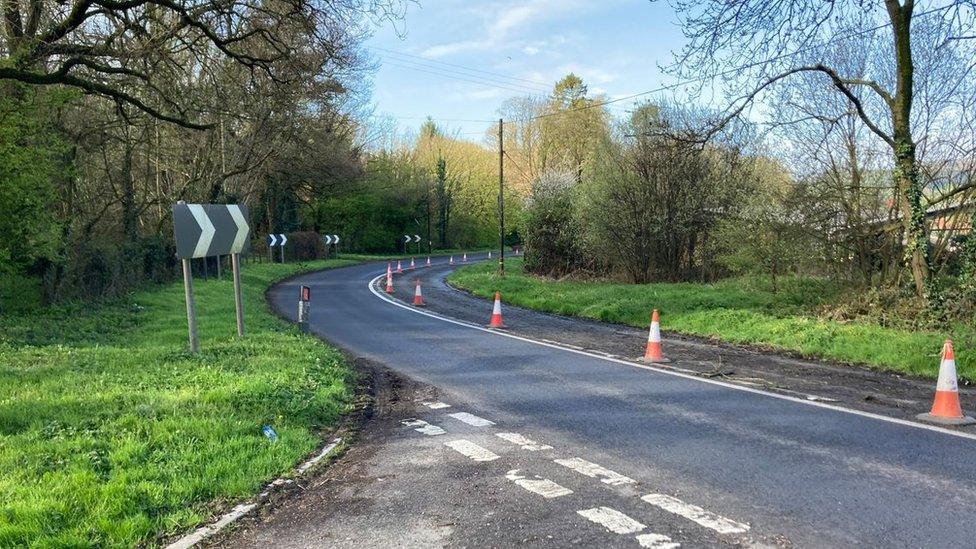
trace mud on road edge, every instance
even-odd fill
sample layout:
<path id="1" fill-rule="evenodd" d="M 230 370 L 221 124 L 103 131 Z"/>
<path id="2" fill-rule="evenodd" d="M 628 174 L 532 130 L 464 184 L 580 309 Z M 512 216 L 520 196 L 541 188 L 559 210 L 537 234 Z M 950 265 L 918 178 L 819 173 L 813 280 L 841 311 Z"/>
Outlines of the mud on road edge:
<path id="1" fill-rule="evenodd" d="M 343 354 L 352 366 L 356 380 L 356 393 L 354 410 L 346 415 L 335 430 L 322 434 L 323 442 L 339 437 L 343 440 L 329 456 L 302 474 L 294 474 L 290 481 L 273 486 L 266 497 L 260 499 L 257 507 L 224 529 L 200 542 L 196 547 L 234 547 L 234 540 L 268 528 L 288 528 L 288 522 L 275 521 L 274 527 L 266 523 L 285 507 L 295 508 L 311 504 L 300 499 L 311 489 L 317 490 L 316 500 L 327 499 L 340 500 L 339 492 L 350 482 L 354 482 L 361 464 L 368 462 L 379 444 L 357 444 L 361 441 L 379 442 L 399 427 L 402 419 L 415 416 L 421 401 L 437 399 L 436 389 L 399 374 L 374 361 L 354 357 L 342 349 Z"/>

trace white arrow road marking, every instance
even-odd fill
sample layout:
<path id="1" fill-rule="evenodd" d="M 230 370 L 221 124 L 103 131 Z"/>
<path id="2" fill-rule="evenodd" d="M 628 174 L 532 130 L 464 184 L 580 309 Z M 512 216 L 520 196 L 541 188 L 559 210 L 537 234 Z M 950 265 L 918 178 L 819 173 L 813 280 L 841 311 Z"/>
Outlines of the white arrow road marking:
<path id="1" fill-rule="evenodd" d="M 425 402 L 424 405 L 432 409 L 442 409 L 451 407 L 452 406 L 443 402 L 438 401 L 436 402 Z"/>
<path id="2" fill-rule="evenodd" d="M 211 221 L 203 208 L 201 204 L 189 204 L 188 208 L 197 223 L 201 229 L 201 233 L 196 246 L 191 257 L 197 258 L 206 256 L 212 241 L 215 234 L 215 229 Z"/>
<path id="3" fill-rule="evenodd" d="M 230 253 L 239 253 L 244 249 L 249 231 L 248 223 L 238 205 L 229 205 L 226 207 L 237 227 L 236 236 L 231 248 Z"/>
<path id="4" fill-rule="evenodd" d="M 525 450 L 532 451 L 539 451 L 552 449 L 552 446 L 541 444 L 517 433 L 495 433 L 498 437 L 520 446 Z"/>
<path id="5" fill-rule="evenodd" d="M 619 486 L 627 484 L 634 484 L 636 481 L 630 478 L 605 468 L 597 464 L 578 458 L 572 458 L 570 459 L 555 459 L 554 462 L 563 466 L 571 469 L 591 478 L 600 478 L 603 483 L 614 486 Z"/>
<path id="6" fill-rule="evenodd" d="M 413 430 L 429 436 L 434 436 L 446 434 L 446 431 L 442 428 L 438 426 L 430 424 L 426 421 L 414 418 L 414 419 L 403 420 L 401 423 L 406 426 L 411 427 L 417 427 Z"/>
<path id="7" fill-rule="evenodd" d="M 603 506 L 595 508 L 577 511 L 582 516 L 593 522 L 602 526 L 611 532 L 619 534 L 632 534 L 642 531 L 645 527 L 645 525 L 620 512 L 608 507 Z"/>
<path id="8" fill-rule="evenodd" d="M 744 533 L 750 529 L 749 525 L 743 524 L 705 510 L 700 507 L 686 503 L 679 499 L 664 494 L 647 494 L 640 499 L 671 513 L 684 517 L 705 527 L 722 534 Z"/>
<path id="9" fill-rule="evenodd" d="M 672 542 L 671 538 L 664 535 L 651 533 L 636 535 L 636 539 L 641 547 L 656 549 L 676 549 L 680 547 L 680 543 Z"/>
<path id="10" fill-rule="evenodd" d="M 485 419 L 466 412 L 458 412 L 460 413 L 449 414 L 449 416 L 453 418 L 473 426 L 481 427 L 494 425 L 494 422 Z"/>
<path id="11" fill-rule="evenodd" d="M 466 440 L 461 439 L 448 442 L 444 444 L 472 460 L 481 462 L 492 461 L 501 457 L 478 445 Z"/>
<path id="12" fill-rule="evenodd" d="M 505 477 L 518 485 L 527 490 L 542 496 L 548 499 L 562 496 L 572 494 L 572 490 L 563 487 L 553 481 L 536 476 L 533 480 L 519 474 L 519 469 L 509 471 Z"/>

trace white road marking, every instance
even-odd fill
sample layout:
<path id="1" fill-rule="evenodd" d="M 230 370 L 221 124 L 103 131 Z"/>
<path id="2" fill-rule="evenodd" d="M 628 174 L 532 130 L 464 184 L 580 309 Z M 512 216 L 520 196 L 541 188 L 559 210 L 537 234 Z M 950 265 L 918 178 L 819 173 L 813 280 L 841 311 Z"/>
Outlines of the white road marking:
<path id="1" fill-rule="evenodd" d="M 438 409 L 442 409 L 451 407 L 451 405 L 439 401 L 437 402 L 426 402 L 423 404 L 429 408 L 437 410 Z"/>
<path id="2" fill-rule="evenodd" d="M 519 469 L 509 471 L 505 477 L 518 485 L 527 490 L 547 498 L 553 498 L 562 496 L 572 494 L 572 490 L 566 488 L 550 480 L 536 476 L 533 480 L 519 474 Z"/>
<path id="3" fill-rule="evenodd" d="M 466 412 L 461 412 L 448 415 L 453 418 L 473 426 L 480 427 L 490 426 L 496 424 L 493 422 Z"/>
<path id="4" fill-rule="evenodd" d="M 660 494 L 647 494 L 640 499 L 671 513 L 684 517 L 705 527 L 713 530 L 721 534 L 743 533 L 749 530 L 750 526 L 732 520 L 708 511 L 700 507 L 685 502 L 671 496 Z"/>
<path id="5" fill-rule="evenodd" d="M 501 457 L 478 445 L 466 440 L 461 439 L 444 443 L 445 445 L 466 456 L 475 461 L 483 462 L 488 461 L 492 461 Z"/>
<path id="6" fill-rule="evenodd" d="M 577 511 L 579 514 L 592 522 L 599 524 L 611 532 L 619 534 L 632 534 L 642 531 L 645 527 L 645 525 L 614 509 L 605 506 Z"/>
<path id="7" fill-rule="evenodd" d="M 456 325 L 533 344 L 591 357 L 638 369 L 646 370 L 703 383 L 777 399 L 868 418 L 904 426 L 972 440 L 976 440 L 976 433 L 970 433 L 869 412 L 845 408 L 841 406 L 819 401 L 813 401 L 710 378 L 704 378 L 694 373 L 684 373 L 676 371 L 673 367 L 665 368 L 644 364 L 618 358 L 612 358 L 585 351 L 572 349 L 559 344 L 550 343 L 514 334 L 493 330 L 474 324 L 445 317 L 438 314 L 420 310 L 398 302 L 372 286 L 387 274 L 383 272 L 369 281 L 367 287 L 374 296 L 404 310 Z"/>
<path id="8" fill-rule="evenodd" d="M 539 451 L 552 449 L 552 446 L 542 444 L 516 433 L 495 433 L 498 437 L 520 446 L 524 449 L 530 451 Z"/>
<path id="9" fill-rule="evenodd" d="M 423 434 L 431 436 L 446 434 L 446 431 L 440 427 L 429 423 L 423 420 L 412 418 L 414 419 L 405 420 L 401 422 L 404 425 L 410 427 L 416 427 L 414 430 Z"/>
<path id="10" fill-rule="evenodd" d="M 676 549 L 680 547 L 680 543 L 673 542 L 670 537 L 664 535 L 652 533 L 636 535 L 636 539 L 641 547 L 656 549 Z"/>
<path id="11" fill-rule="evenodd" d="M 630 478 L 603 467 L 599 465 L 580 458 L 572 458 L 570 459 L 555 459 L 554 462 L 563 466 L 571 469 L 591 478 L 600 478 L 603 483 L 614 486 L 619 486 L 627 484 L 634 484 L 636 481 Z"/>

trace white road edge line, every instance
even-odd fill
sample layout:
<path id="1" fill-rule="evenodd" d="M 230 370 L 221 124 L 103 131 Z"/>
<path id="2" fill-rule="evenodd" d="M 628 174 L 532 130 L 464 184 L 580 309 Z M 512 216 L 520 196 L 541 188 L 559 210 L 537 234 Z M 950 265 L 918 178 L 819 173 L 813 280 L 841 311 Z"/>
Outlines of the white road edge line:
<path id="1" fill-rule="evenodd" d="M 536 476 L 537 477 L 531 479 L 519 474 L 519 470 L 515 469 L 510 471 L 506 474 L 506 478 L 514 482 L 519 486 L 529 491 L 542 496 L 548 499 L 568 495 L 574 492 L 550 480 Z"/>
<path id="2" fill-rule="evenodd" d="M 292 482 L 288 479 L 278 478 L 267 485 L 255 501 L 246 502 L 238 505 L 223 515 L 214 523 L 200 527 L 191 533 L 168 545 L 165 549 L 189 549 L 206 538 L 217 533 L 227 526 L 244 516 L 257 507 L 260 501 L 268 497 L 271 488 Z M 342 442 L 342 438 L 335 438 L 317 454 L 303 463 L 295 470 L 302 474 L 332 452 Z"/>
<path id="3" fill-rule="evenodd" d="M 493 330 L 477 325 L 409 307 L 377 291 L 375 287 L 375 282 L 386 275 L 385 271 L 368 281 L 368 289 L 376 297 L 404 310 L 446 322 L 499 336 L 582 355 L 639 369 L 651 371 L 695 381 L 800 404 L 859 416 L 904 426 L 921 429 L 976 441 L 976 434 L 952 430 L 941 427 L 849 408 L 818 401 L 812 401 L 801 398 L 771 392 L 727 382 L 669 370 L 592 353 L 509 333 Z"/>
<path id="4" fill-rule="evenodd" d="M 467 412 L 457 412 L 459 413 L 448 414 L 448 416 L 473 426 L 480 427 L 485 427 L 495 425 L 495 423 L 491 421 L 469 413 Z"/>
<path id="5" fill-rule="evenodd" d="M 611 532 L 619 534 L 633 534 L 641 531 L 647 526 L 616 510 L 605 506 L 599 507 L 577 511 L 578 514 L 591 521 L 602 526 Z"/>
<path id="6" fill-rule="evenodd" d="M 521 446 L 522 449 L 529 451 L 540 451 L 553 449 L 553 447 L 549 445 L 539 443 L 520 434 L 516 433 L 506 433 L 496 433 L 496 436 L 517 445 Z"/>
<path id="7" fill-rule="evenodd" d="M 474 443 L 463 439 L 446 442 L 444 445 L 475 461 L 483 462 L 497 460 L 500 456 Z"/>
<path id="8" fill-rule="evenodd" d="M 636 483 L 636 481 L 630 478 L 603 467 L 599 465 L 577 457 L 568 459 L 555 459 L 554 462 L 577 472 L 591 478 L 600 478 L 601 482 L 613 486 L 619 486 Z"/>
<path id="9" fill-rule="evenodd" d="M 438 409 L 442 409 L 451 407 L 451 405 L 443 402 L 438 401 L 436 402 L 425 402 L 424 405 L 431 409 L 437 410 Z"/>
<path id="10" fill-rule="evenodd" d="M 640 499 L 673 514 L 681 516 L 721 534 L 734 534 L 748 532 L 750 525 L 740 523 L 708 511 L 700 507 L 685 502 L 677 498 L 662 494 L 647 494 Z"/>

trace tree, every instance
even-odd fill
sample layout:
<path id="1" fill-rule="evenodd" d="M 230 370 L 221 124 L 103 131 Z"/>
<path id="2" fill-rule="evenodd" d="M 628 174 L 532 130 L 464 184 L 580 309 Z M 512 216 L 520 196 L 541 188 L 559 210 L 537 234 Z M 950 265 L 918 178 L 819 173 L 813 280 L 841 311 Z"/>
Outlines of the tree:
<path id="1" fill-rule="evenodd" d="M 539 131 L 538 164 L 540 173 L 547 171 L 567 171 L 574 174 L 577 184 L 582 181 L 584 169 L 594 150 L 608 131 L 607 113 L 599 103 L 599 98 L 588 98 L 588 89 L 581 78 L 571 73 L 556 83 L 542 113 L 537 116 L 540 126 Z"/>
<path id="2" fill-rule="evenodd" d="M 365 31 L 360 21 L 377 13 L 390 14 L 398 8 L 397 1 L 351 0 L 279 0 L 257 4 L 244 0 L 71 0 L 65 3 L 42 0 L 4 0 L 3 23 L 0 27 L 0 79 L 44 86 L 55 85 L 73 87 L 85 93 L 108 98 L 122 109 L 133 107 L 159 119 L 196 129 L 206 128 L 211 122 L 197 120 L 202 113 L 221 111 L 219 98 L 203 106 L 182 93 L 187 82 L 219 79 L 219 68 L 207 60 L 227 59 L 245 69 L 253 79 L 263 77 L 283 86 L 294 84 L 295 65 L 316 56 L 325 58 L 323 66 L 351 52 L 338 44 Z"/>
<path id="3" fill-rule="evenodd" d="M 925 224 L 926 210 L 917 152 L 918 143 L 913 130 L 916 83 L 915 43 L 914 22 L 923 15 L 944 18 L 941 26 L 942 46 L 951 47 L 970 41 L 973 21 L 962 12 L 962 2 L 917 14 L 914 0 L 885 0 L 883 12 L 872 3 L 853 3 L 805 1 L 712 0 L 706 3 L 673 0 L 672 4 L 681 15 L 682 27 L 688 42 L 673 69 L 679 75 L 720 75 L 730 79 L 730 93 L 740 97 L 715 127 L 740 115 L 746 107 L 775 83 L 804 74 L 818 73 L 837 91 L 839 100 L 851 106 L 860 121 L 889 148 L 906 244 L 905 256 L 918 296 L 930 296 L 929 260 L 926 251 L 928 236 Z M 824 61 L 809 63 L 797 62 L 796 53 L 823 49 L 825 44 L 844 40 L 870 45 L 863 37 L 886 31 L 890 37 L 888 45 L 875 51 L 865 76 L 854 76 Z M 867 90 L 867 95 L 861 95 L 858 90 Z M 969 67 L 974 65 L 970 54 Z"/>

